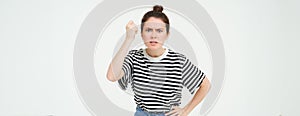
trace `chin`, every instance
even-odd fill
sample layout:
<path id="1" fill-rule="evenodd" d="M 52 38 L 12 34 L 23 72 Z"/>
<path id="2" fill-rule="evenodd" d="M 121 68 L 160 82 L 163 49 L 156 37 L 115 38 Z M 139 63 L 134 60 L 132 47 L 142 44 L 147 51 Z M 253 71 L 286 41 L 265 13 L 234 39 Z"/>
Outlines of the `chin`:
<path id="1" fill-rule="evenodd" d="M 162 47 L 160 46 L 148 46 L 146 47 L 150 50 L 156 50 Z"/>
<path id="2" fill-rule="evenodd" d="M 146 47 L 150 50 L 157 50 L 161 47 L 155 46 Z"/>

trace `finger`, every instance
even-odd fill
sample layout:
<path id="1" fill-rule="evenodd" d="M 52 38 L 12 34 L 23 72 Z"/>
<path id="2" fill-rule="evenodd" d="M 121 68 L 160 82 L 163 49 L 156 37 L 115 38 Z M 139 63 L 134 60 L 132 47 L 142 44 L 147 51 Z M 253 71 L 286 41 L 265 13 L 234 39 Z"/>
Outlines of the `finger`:
<path id="1" fill-rule="evenodd" d="M 138 30 L 136 28 L 135 33 L 138 33 Z"/>
<path id="2" fill-rule="evenodd" d="M 172 114 L 176 112 L 177 111 L 173 110 L 169 112 L 164 115 L 168 115 L 167 116 Z"/>
<path id="3" fill-rule="evenodd" d="M 133 24 L 132 23 L 131 27 L 135 32 L 138 28 L 137 27 L 137 25 Z"/>
<path id="4" fill-rule="evenodd" d="M 131 27 L 133 23 L 133 21 L 131 20 L 127 23 L 126 27 Z"/>
<path id="5" fill-rule="evenodd" d="M 131 24 L 134 26 L 136 26 L 136 25 L 132 20 Z"/>
<path id="6" fill-rule="evenodd" d="M 179 112 L 177 111 L 172 114 L 169 116 L 178 116 Z"/>
<path id="7" fill-rule="evenodd" d="M 137 26 L 133 21 L 132 23 L 128 23 L 127 26 L 128 27 L 132 29 L 138 28 L 137 27 Z"/>
<path id="8" fill-rule="evenodd" d="M 133 22 L 131 19 L 128 23 L 128 24 L 132 24 Z"/>
<path id="9" fill-rule="evenodd" d="M 171 115 L 171 116 L 175 114 L 178 114 L 179 109 L 175 109 L 167 113 L 165 114 L 167 115 Z"/>
<path id="10" fill-rule="evenodd" d="M 172 109 L 176 109 L 181 108 L 177 106 L 173 106 L 175 107 L 172 107 Z"/>

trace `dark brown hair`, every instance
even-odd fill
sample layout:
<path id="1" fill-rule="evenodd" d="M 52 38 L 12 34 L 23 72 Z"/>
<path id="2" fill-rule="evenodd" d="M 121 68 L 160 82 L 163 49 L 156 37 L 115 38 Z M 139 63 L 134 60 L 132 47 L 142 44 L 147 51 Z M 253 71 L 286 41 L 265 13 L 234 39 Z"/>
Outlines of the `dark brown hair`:
<path id="1" fill-rule="evenodd" d="M 160 5 L 156 5 L 154 6 L 152 11 L 147 11 L 149 12 L 145 13 L 142 19 L 141 28 L 141 30 L 143 30 L 144 22 L 145 22 L 151 17 L 159 18 L 160 19 L 165 23 L 166 23 L 166 30 L 168 34 L 169 32 L 169 27 L 170 23 L 169 25 L 169 20 L 167 16 L 161 11 L 163 11 L 163 7 Z"/>

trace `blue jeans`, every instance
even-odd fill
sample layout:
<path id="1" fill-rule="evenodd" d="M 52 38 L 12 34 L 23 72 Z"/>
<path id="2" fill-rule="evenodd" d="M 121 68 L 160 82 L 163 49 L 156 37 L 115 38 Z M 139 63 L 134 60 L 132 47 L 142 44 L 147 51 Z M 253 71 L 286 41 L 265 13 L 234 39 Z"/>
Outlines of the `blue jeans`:
<path id="1" fill-rule="evenodd" d="M 136 110 L 136 111 L 134 115 L 135 116 L 165 116 L 165 114 L 163 113 L 151 113 L 144 111 L 139 107 L 137 105 Z"/>

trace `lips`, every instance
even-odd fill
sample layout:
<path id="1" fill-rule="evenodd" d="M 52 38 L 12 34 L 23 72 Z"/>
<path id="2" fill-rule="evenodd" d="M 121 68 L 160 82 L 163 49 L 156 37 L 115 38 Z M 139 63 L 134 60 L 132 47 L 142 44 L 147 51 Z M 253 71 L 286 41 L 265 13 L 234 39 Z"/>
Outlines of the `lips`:
<path id="1" fill-rule="evenodd" d="M 159 43 L 156 41 L 150 41 L 150 43 Z"/>
<path id="2" fill-rule="evenodd" d="M 149 43 L 153 46 L 157 44 L 159 42 L 155 41 L 150 41 Z"/>

